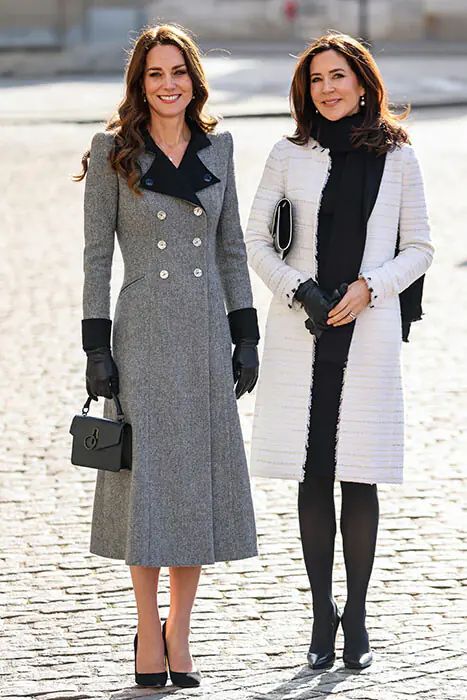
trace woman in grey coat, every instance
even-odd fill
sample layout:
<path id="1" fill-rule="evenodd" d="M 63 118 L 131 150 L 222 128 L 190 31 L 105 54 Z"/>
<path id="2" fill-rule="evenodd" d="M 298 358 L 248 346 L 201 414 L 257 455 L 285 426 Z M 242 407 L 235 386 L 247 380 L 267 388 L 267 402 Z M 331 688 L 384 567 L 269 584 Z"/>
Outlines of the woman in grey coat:
<path id="1" fill-rule="evenodd" d="M 89 395 L 106 397 L 105 416 L 115 417 L 112 392 L 118 393 L 133 434 L 132 471 L 98 471 L 92 523 L 91 553 L 124 560 L 130 567 L 138 612 L 138 633 L 135 638 L 135 678 L 140 685 L 163 686 L 167 682 L 166 657 L 173 683 L 184 686 L 199 685 L 200 675 L 194 671 L 189 648 L 190 617 L 202 565 L 257 555 L 255 526 L 248 473 L 235 397 L 253 389 L 258 373 L 257 343 L 259 336 L 239 218 L 230 133 L 213 134 L 216 121 L 202 112 L 209 93 L 196 45 L 185 32 L 169 24 L 145 30 L 134 45 L 126 74 L 126 94 L 114 119 L 93 138 L 91 149 L 83 159 L 85 187 L 84 318 L 82 323 L 83 345 L 88 357 L 86 378 Z M 121 249 L 125 270 L 113 321 L 112 352 L 109 289 L 115 232 Z M 170 567 L 170 613 L 162 629 L 157 604 L 159 567 Z"/>

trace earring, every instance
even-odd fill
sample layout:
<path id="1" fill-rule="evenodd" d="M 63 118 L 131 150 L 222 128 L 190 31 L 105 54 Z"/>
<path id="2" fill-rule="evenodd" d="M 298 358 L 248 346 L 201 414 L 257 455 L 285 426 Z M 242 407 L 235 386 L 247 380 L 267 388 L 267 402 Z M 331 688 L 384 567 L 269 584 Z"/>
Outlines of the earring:
<path id="1" fill-rule="evenodd" d="M 365 100 L 365 95 L 362 95 L 360 98 L 360 107 L 364 107 L 366 103 Z"/>
<path id="2" fill-rule="evenodd" d="M 143 100 L 146 104 L 147 100 L 146 95 L 147 94 L 143 93 Z"/>

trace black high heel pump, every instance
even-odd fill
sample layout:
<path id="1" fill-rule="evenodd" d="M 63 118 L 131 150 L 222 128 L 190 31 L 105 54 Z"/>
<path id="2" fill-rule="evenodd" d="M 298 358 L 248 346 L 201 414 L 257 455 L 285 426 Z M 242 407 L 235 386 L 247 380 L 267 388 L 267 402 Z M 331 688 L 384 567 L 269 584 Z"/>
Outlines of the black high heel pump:
<path id="1" fill-rule="evenodd" d="M 184 688 L 198 687 L 200 685 L 202 676 L 198 671 L 184 672 L 176 672 L 171 670 L 166 638 L 166 625 L 165 621 L 162 627 L 162 632 L 169 671 L 171 680 L 174 685 Z"/>
<path id="2" fill-rule="evenodd" d="M 365 625 L 364 618 L 361 622 L 361 626 L 358 631 L 346 628 L 345 610 L 342 619 L 342 623 L 344 634 L 344 641 L 343 660 L 346 668 L 354 670 L 362 670 L 368 667 L 373 663 L 374 658 L 369 644 L 368 635 Z"/>
<path id="3" fill-rule="evenodd" d="M 330 668 L 333 664 L 335 660 L 335 641 L 337 632 L 341 619 L 338 611 L 336 607 L 335 614 L 329 622 L 329 628 L 325 633 L 329 635 L 328 644 L 320 648 L 314 647 L 311 644 L 307 657 L 309 667 L 314 670 Z"/>
<path id="4" fill-rule="evenodd" d="M 136 633 L 134 640 L 135 675 L 135 684 L 146 687 L 162 688 L 166 685 L 168 678 L 167 671 L 156 673 L 137 673 L 136 663 L 138 639 L 138 635 Z"/>

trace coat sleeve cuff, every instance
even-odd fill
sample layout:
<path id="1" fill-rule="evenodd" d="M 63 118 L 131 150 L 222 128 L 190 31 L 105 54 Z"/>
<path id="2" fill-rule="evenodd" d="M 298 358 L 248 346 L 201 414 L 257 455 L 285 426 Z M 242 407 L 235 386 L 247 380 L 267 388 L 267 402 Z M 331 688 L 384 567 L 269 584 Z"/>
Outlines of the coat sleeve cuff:
<path id="1" fill-rule="evenodd" d="M 99 347 L 106 347 L 110 348 L 111 332 L 111 328 L 112 324 L 111 320 L 103 318 L 90 318 L 82 320 L 82 342 L 83 350 L 86 351 L 95 349 Z"/>
<path id="2" fill-rule="evenodd" d="M 366 283 L 370 294 L 369 308 L 374 308 L 378 302 L 378 298 L 382 299 L 383 295 L 381 292 L 381 286 L 378 278 L 376 272 L 370 273 L 362 273 L 359 275 L 359 279 L 363 279 Z"/>
<path id="3" fill-rule="evenodd" d="M 228 314 L 228 319 L 231 333 L 232 343 L 236 344 L 247 338 L 252 339 L 258 342 L 260 337 L 257 319 L 257 313 L 255 308 L 251 307 L 233 311 Z"/>

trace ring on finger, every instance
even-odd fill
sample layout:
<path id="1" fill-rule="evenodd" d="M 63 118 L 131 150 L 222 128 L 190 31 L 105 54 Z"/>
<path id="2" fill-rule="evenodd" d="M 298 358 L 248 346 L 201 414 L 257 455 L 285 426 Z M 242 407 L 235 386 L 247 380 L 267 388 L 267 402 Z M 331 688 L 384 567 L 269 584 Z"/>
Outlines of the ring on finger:
<path id="1" fill-rule="evenodd" d="M 348 313 L 348 317 L 349 315 L 353 321 L 354 320 L 358 317 L 357 316 L 353 311 L 349 311 Z"/>

